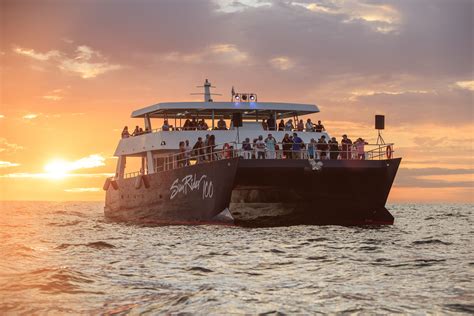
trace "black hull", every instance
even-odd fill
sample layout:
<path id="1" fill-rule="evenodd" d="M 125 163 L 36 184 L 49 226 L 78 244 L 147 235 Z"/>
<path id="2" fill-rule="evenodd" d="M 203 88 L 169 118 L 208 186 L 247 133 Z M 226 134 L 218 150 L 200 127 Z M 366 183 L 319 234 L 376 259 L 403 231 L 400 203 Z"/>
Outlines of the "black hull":
<path id="1" fill-rule="evenodd" d="M 282 226 L 303 224 L 312 225 L 374 225 L 393 224 L 395 218 L 386 210 L 385 205 L 401 159 L 402 158 L 386 160 L 327 160 L 321 161 L 322 165 L 312 165 L 306 160 L 240 160 L 230 204 L 230 210 L 236 225 L 257 227 L 262 226 Z"/>
<path id="2" fill-rule="evenodd" d="M 205 223 L 214 221 L 216 216 L 229 206 L 238 159 L 228 159 L 190 166 L 148 175 L 145 180 L 141 176 L 125 179 L 116 180 L 117 189 L 110 184 L 106 191 L 106 201 L 104 211 L 106 218 L 119 221 L 160 224 L 178 224 Z"/>

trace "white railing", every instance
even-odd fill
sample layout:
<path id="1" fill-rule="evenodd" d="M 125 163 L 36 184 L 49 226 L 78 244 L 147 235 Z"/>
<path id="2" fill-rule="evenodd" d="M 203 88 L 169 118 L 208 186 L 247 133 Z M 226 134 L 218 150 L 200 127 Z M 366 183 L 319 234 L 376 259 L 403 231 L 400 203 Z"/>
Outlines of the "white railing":
<path id="1" fill-rule="evenodd" d="M 206 163 L 218 160 L 235 158 L 250 159 L 299 159 L 322 160 L 382 160 L 392 158 L 394 152 L 394 144 L 365 144 L 363 153 L 359 154 L 356 145 L 338 146 L 338 151 L 324 150 L 318 150 L 318 143 L 302 143 L 300 150 L 293 150 L 293 143 L 291 148 L 280 149 L 285 144 L 277 143 L 279 149 L 271 150 L 266 149 L 259 150 L 253 146 L 248 150 L 244 150 L 241 143 L 227 143 L 213 146 L 202 147 L 172 154 L 163 158 L 163 164 L 155 167 L 155 173 L 182 168 L 195 164 Z M 145 174 L 143 170 L 124 174 L 124 178 L 130 178 Z M 258 154 L 259 151 L 264 154 Z"/>

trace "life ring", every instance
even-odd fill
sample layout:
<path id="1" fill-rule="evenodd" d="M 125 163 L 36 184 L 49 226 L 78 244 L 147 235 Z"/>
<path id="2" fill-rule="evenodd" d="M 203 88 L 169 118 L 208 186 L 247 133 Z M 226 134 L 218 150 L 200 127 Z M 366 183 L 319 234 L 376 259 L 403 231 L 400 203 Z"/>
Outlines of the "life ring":
<path id="1" fill-rule="evenodd" d="M 392 158 L 393 150 L 391 145 L 388 145 L 386 148 L 386 157 L 387 159 L 391 159 Z"/>
<path id="2" fill-rule="evenodd" d="M 223 146 L 223 154 L 225 159 L 229 159 L 231 156 L 230 145 L 227 143 L 226 142 Z"/>

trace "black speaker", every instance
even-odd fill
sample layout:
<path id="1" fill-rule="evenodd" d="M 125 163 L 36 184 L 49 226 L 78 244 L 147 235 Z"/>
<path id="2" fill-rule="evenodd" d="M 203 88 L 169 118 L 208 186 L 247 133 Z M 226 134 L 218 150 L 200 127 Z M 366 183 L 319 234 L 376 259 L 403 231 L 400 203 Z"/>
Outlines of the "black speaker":
<path id="1" fill-rule="evenodd" d="M 385 119 L 384 115 L 375 115 L 375 129 L 379 130 L 383 130 L 384 128 L 385 123 Z"/>
<path id="2" fill-rule="evenodd" d="M 232 116 L 232 121 L 233 127 L 241 127 L 242 125 L 242 113 L 233 113 Z"/>

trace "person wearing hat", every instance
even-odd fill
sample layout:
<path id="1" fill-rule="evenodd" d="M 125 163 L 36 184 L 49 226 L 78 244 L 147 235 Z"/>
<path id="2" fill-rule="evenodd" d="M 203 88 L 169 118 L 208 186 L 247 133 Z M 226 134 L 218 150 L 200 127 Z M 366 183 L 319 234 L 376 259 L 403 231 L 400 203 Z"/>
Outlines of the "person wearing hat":
<path id="1" fill-rule="evenodd" d="M 348 138 L 346 134 L 342 135 L 343 139 L 341 141 L 342 149 L 341 158 L 344 159 L 351 159 L 351 153 L 352 141 Z"/>
<path id="2" fill-rule="evenodd" d="M 332 137 L 328 142 L 329 145 L 330 157 L 331 160 L 337 160 L 339 155 L 339 145 L 335 137 Z"/>

